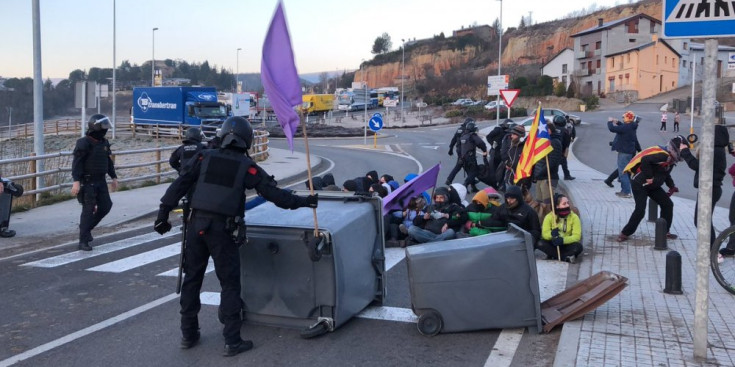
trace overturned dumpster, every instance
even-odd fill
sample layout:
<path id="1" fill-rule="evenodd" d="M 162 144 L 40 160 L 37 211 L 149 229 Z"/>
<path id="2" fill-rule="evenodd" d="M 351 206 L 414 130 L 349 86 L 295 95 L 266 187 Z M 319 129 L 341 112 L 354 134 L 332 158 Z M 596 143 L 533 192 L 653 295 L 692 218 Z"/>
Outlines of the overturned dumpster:
<path id="1" fill-rule="evenodd" d="M 406 255 L 413 312 L 419 317 L 417 326 L 420 334 L 432 336 L 442 332 L 454 332 L 490 329 L 528 327 L 540 332 L 547 332 L 557 325 L 579 317 L 613 297 L 625 287 L 626 278 L 610 273 L 598 274 L 564 291 L 541 304 L 534 248 L 531 235 L 512 224 L 507 231 L 472 237 L 412 246 L 406 249 Z"/>
<path id="2" fill-rule="evenodd" d="M 320 192 L 317 213 L 320 236 L 314 237 L 314 218 L 312 209 L 304 208 L 293 211 L 285 211 L 268 202 L 246 212 L 248 243 L 240 248 L 242 297 L 246 322 L 302 329 L 301 337 L 312 337 L 334 330 L 373 302 L 382 303 L 385 292 L 384 233 L 380 199 L 336 192 Z"/>

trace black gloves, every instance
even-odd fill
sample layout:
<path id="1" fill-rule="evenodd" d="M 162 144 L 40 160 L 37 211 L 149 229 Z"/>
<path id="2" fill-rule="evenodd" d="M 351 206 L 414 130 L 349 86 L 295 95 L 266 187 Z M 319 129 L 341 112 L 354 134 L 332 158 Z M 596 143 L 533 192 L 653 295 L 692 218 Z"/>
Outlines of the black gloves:
<path id="1" fill-rule="evenodd" d="M 167 207 L 162 204 L 159 209 L 158 215 L 156 220 L 154 223 L 154 230 L 162 235 L 169 231 L 171 229 L 171 225 L 168 221 L 171 208 Z"/>
<path id="2" fill-rule="evenodd" d="M 553 237 L 551 241 L 551 242 L 554 246 L 559 247 L 563 245 L 563 238 L 561 237 Z"/>
<path id="3" fill-rule="evenodd" d="M 451 156 L 453 155 L 453 151 L 451 150 L 449 150 L 448 155 Z"/>
<path id="4" fill-rule="evenodd" d="M 317 208 L 318 204 L 318 193 L 315 193 L 317 194 L 307 196 L 305 200 L 308 207 L 313 208 Z"/>
<path id="5" fill-rule="evenodd" d="M 563 239 L 560 235 L 558 227 L 551 230 L 552 237 L 551 242 L 554 246 L 558 247 L 563 245 Z"/>

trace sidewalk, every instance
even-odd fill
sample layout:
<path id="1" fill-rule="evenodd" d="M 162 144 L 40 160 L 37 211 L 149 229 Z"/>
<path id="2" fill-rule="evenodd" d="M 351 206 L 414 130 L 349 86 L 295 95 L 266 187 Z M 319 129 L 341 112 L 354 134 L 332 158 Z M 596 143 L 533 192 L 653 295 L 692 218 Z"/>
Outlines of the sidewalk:
<path id="1" fill-rule="evenodd" d="M 635 208 L 633 199 L 621 199 L 614 195 L 615 190 L 603 184 L 604 175 L 586 166 L 570 154 L 569 167 L 576 180 L 563 182 L 574 203 L 579 207 L 583 220 L 585 253 L 580 264 L 578 280 L 582 280 L 602 270 L 613 272 L 629 278 L 628 287 L 618 295 L 577 321 L 567 322 L 563 328 L 554 366 L 731 366 L 735 364 L 735 298 L 720 287 L 709 271 L 708 361 L 696 361 L 693 356 L 694 310 L 695 302 L 696 228 L 693 224 L 695 201 L 674 197 L 674 216 L 671 231 L 680 237 L 676 240 L 668 240 L 668 251 L 654 251 L 655 225 L 644 220 L 630 240 L 619 244 L 615 239 Z M 666 254 L 671 250 L 679 251 L 682 262 L 682 295 L 664 294 Z M 719 231 L 729 226 L 727 209 L 717 208 L 713 217 L 715 226 Z M 690 170 L 684 165 L 678 165 L 677 170 Z"/>
<path id="2" fill-rule="evenodd" d="M 16 231 L 16 236 L 12 238 L 0 238 L 0 254 L 4 250 L 12 249 L 27 245 L 38 243 L 53 237 L 62 238 L 75 238 L 78 234 L 79 217 L 81 212 L 81 205 L 75 200 L 68 200 L 56 204 L 38 207 L 25 212 L 13 213 L 10 219 L 10 228 Z M 99 229 L 115 227 L 124 223 L 134 221 L 157 212 L 161 198 L 170 184 L 166 183 L 158 185 L 110 193 L 113 204 L 112 210 L 98 225 Z M 288 150 L 269 148 L 270 157 L 265 161 L 258 164 L 279 182 L 287 181 L 295 178 L 305 173 L 306 154 L 296 152 L 292 153 Z M 312 155 L 311 160 L 312 167 L 318 166 L 321 162 L 321 158 Z"/>

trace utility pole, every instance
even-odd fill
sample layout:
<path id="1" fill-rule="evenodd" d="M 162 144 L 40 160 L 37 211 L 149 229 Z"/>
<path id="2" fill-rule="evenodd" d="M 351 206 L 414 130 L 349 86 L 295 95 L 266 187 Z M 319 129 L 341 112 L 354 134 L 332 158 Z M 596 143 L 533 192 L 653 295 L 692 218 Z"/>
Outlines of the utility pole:
<path id="1" fill-rule="evenodd" d="M 151 69 L 152 67 L 151 74 L 151 87 L 155 87 L 155 31 L 159 29 L 156 27 L 152 29 L 152 56 Z"/>
<path id="2" fill-rule="evenodd" d="M 113 0 L 113 58 L 112 81 L 112 139 L 115 139 L 116 135 L 116 0 Z"/>
<path id="3" fill-rule="evenodd" d="M 498 76 L 502 75 L 501 74 L 502 50 L 502 0 L 498 0 L 500 1 L 500 11 L 499 22 L 498 37 L 499 35 L 498 42 L 499 55 L 498 60 Z M 496 98 L 496 123 L 499 123 L 500 115 L 500 95 L 498 94 Z M 510 106 L 508 106 L 509 115 L 510 117 Z"/>
<path id="4" fill-rule="evenodd" d="M 33 0 L 32 5 L 33 43 L 33 88 L 34 132 L 34 152 L 37 157 L 45 154 L 44 145 L 43 94 L 42 62 L 41 49 L 40 8 L 39 0 Z M 45 171 L 45 164 L 44 160 L 37 160 L 36 173 Z M 36 189 L 40 189 L 44 187 L 44 178 L 40 176 L 36 178 Z M 36 197 L 41 196 L 37 193 Z"/>

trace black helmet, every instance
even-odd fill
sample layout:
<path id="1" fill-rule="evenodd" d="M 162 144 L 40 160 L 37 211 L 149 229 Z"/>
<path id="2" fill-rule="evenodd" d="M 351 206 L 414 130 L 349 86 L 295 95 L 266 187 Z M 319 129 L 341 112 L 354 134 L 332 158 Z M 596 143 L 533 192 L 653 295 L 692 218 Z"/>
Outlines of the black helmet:
<path id="1" fill-rule="evenodd" d="M 247 119 L 239 116 L 229 117 L 223 124 L 217 136 L 221 138 L 221 143 L 220 147 L 225 148 L 233 147 L 245 150 L 249 149 L 252 143 L 253 137 L 253 131 L 252 127 Z"/>
<path id="2" fill-rule="evenodd" d="M 109 119 L 106 115 L 100 114 L 94 114 L 89 118 L 88 123 L 88 131 L 92 132 L 93 131 L 100 131 L 109 129 L 111 125 Z"/>
<path id="3" fill-rule="evenodd" d="M 196 127 L 191 127 L 186 130 L 185 135 L 183 141 L 186 142 L 196 142 L 201 143 L 203 135 L 201 129 Z"/>
<path id="4" fill-rule="evenodd" d="M 471 120 L 466 123 L 465 130 L 466 132 L 470 132 L 471 133 L 477 131 L 477 128 L 474 120 L 469 119 Z"/>
<path id="5" fill-rule="evenodd" d="M 509 125 L 510 124 L 515 122 L 513 120 L 508 118 L 509 119 L 505 119 L 502 123 L 501 121 L 500 126 L 501 127 L 505 129 L 508 129 Z"/>
<path id="6" fill-rule="evenodd" d="M 462 124 L 463 126 L 467 126 L 467 124 L 471 122 L 474 123 L 475 121 L 474 119 L 467 117 L 469 118 L 466 118 Z"/>
<path id="7" fill-rule="evenodd" d="M 567 121 L 565 117 L 564 116 L 556 115 L 553 119 L 553 123 L 558 127 L 562 127 L 566 126 Z"/>

